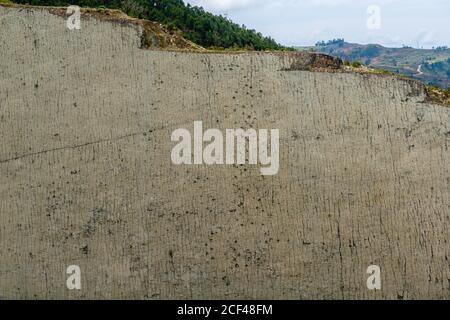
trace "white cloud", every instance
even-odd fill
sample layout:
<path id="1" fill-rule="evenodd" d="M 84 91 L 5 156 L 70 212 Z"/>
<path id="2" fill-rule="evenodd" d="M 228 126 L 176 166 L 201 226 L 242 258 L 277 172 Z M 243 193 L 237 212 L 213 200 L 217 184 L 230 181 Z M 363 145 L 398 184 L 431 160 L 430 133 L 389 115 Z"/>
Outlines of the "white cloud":
<path id="1" fill-rule="evenodd" d="M 413 39 L 414 43 L 418 47 L 426 46 L 430 46 L 436 43 L 436 33 L 434 30 L 420 29 L 414 37 Z"/>

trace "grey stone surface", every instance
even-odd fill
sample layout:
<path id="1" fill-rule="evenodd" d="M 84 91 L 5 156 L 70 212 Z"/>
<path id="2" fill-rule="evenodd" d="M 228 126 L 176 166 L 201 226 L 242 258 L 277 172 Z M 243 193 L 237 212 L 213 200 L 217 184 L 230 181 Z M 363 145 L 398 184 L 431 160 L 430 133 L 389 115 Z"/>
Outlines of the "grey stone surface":
<path id="1" fill-rule="evenodd" d="M 422 85 L 392 77 L 333 72 L 285 71 L 299 66 L 295 55 L 268 53 L 219 54 L 140 50 L 141 30 L 136 26 L 92 19 L 82 20 L 82 30 L 69 31 L 63 17 L 38 9 L 0 8 L 0 298 L 81 299 L 85 298 L 167 299 L 176 298 L 346 299 L 449 298 L 450 129 L 449 109 L 426 102 Z M 192 129 L 194 120 L 202 120 L 205 128 L 280 128 L 280 170 L 277 176 L 260 176 L 258 166 L 176 166 L 171 163 L 171 132 L 178 128 Z M 66 287 L 66 268 L 74 263 L 82 269 L 82 290 L 69 291 Z M 383 290 L 371 291 L 366 288 L 367 266 L 374 264 L 381 266 Z"/>

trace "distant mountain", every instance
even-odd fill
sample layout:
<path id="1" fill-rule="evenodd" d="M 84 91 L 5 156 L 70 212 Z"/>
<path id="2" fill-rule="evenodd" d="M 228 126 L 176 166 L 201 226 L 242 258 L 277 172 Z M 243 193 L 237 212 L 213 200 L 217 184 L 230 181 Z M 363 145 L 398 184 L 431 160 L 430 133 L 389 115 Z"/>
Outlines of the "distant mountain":
<path id="1" fill-rule="evenodd" d="M 325 53 L 350 61 L 358 61 L 370 67 L 381 68 L 396 73 L 403 74 L 430 84 L 437 85 L 446 88 L 450 87 L 450 49 L 446 47 L 440 47 L 433 49 L 417 49 L 409 47 L 397 48 L 388 48 L 374 44 L 364 45 L 348 43 L 341 39 L 337 39 L 326 42 L 321 42 L 317 43 L 313 50 L 319 52 Z"/>
<path id="2" fill-rule="evenodd" d="M 16 3 L 44 6 L 59 6 L 78 5 L 81 7 L 120 9 L 131 17 L 139 18 L 162 23 L 170 28 L 181 30 L 185 38 L 202 46 L 208 48 L 212 47 L 221 48 L 249 49 L 254 50 L 278 50 L 287 49 L 279 44 L 270 37 L 266 37 L 254 30 L 241 26 L 222 16 L 214 15 L 197 6 L 186 5 L 182 0 L 11 0 Z"/>

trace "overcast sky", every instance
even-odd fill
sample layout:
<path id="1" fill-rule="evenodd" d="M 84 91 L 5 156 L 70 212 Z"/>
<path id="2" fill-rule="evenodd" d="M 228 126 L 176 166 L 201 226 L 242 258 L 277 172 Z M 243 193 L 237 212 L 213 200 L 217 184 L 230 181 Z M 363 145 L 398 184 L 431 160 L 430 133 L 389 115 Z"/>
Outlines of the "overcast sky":
<path id="1" fill-rule="evenodd" d="M 391 47 L 398 47 L 404 45 L 427 48 L 444 45 L 450 46 L 450 0 L 280 0 L 184 0 L 190 4 L 202 6 L 207 10 L 216 14 L 225 14 L 234 21 L 271 36 L 284 45 L 312 45 L 321 40 L 327 40 L 335 38 L 344 38 L 347 42 L 368 43 L 376 43 Z"/>

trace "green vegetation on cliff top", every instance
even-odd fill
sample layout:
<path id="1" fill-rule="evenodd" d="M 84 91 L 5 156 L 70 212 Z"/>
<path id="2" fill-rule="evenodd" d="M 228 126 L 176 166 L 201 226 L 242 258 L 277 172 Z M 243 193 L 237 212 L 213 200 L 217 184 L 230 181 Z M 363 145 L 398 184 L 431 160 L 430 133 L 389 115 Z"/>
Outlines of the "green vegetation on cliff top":
<path id="1" fill-rule="evenodd" d="M 43 6 L 59 6 L 78 5 L 82 7 L 119 9 L 132 17 L 154 21 L 161 23 L 170 28 L 181 30 L 185 38 L 206 48 L 214 47 L 216 49 L 220 48 L 235 49 L 264 50 L 284 50 L 289 49 L 280 45 L 270 37 L 265 37 L 260 33 L 237 24 L 222 16 L 217 16 L 205 11 L 203 8 L 184 4 L 183 0 L 14 0 L 15 3 Z"/>

